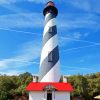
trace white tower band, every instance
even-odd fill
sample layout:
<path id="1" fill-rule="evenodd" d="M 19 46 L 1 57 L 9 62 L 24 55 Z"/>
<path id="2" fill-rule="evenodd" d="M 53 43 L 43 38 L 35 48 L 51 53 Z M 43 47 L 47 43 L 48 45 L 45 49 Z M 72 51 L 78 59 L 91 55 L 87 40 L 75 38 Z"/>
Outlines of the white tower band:
<path id="1" fill-rule="evenodd" d="M 43 36 L 43 46 L 41 54 L 40 66 L 40 70 L 39 81 L 42 82 L 59 82 L 60 80 L 60 76 L 61 78 L 60 74 L 59 53 L 57 33 L 56 21 L 56 17 L 58 13 L 58 12 L 57 8 L 56 8 L 54 3 L 51 1 L 49 1 L 46 6 L 43 12 L 43 13 L 45 17 L 45 24 Z"/>

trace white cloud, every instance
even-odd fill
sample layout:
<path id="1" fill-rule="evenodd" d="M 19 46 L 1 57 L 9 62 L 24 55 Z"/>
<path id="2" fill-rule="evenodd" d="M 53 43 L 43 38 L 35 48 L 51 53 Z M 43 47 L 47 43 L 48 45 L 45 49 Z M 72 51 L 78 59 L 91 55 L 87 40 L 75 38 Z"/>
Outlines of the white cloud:
<path id="1" fill-rule="evenodd" d="M 55 1 L 53 0 L 27 0 L 30 2 L 40 3 L 44 3 L 43 4 L 49 1 Z"/>
<path id="2" fill-rule="evenodd" d="M 10 4 L 14 4 L 18 2 L 31 1 L 29 0 L 0 0 L 0 5 L 3 5 L 8 4 L 6 5 Z M 35 0 L 33 0 L 33 1 L 34 1 Z"/>
<path id="3" fill-rule="evenodd" d="M 90 12 L 95 13 L 100 13 L 100 9 L 99 4 L 100 6 L 100 0 L 83 0 L 85 1 L 79 0 L 63 0 L 63 2 L 67 4 L 71 4 L 73 7 L 86 11 L 92 13 Z"/>
<path id="4" fill-rule="evenodd" d="M 68 65 L 70 66 L 66 65 L 67 66 L 63 65 L 62 66 L 62 70 L 65 70 L 72 71 L 70 70 L 74 71 L 75 71 L 75 70 L 79 72 L 79 71 L 83 70 L 87 70 L 91 71 L 95 70 L 95 66 L 94 68 L 95 65 L 89 66 L 80 67 L 75 65 L 76 66 L 72 66 Z"/>
<path id="5" fill-rule="evenodd" d="M 24 1 L 28 2 L 41 3 L 45 3 L 49 1 L 49 0 L 0 0 L 0 3 L 1 5 L 4 4 L 2 5 L 7 4 L 13 4 L 19 2 L 24 2 Z M 54 0 L 51 0 L 52 1 Z"/>
<path id="6" fill-rule="evenodd" d="M 17 14 L 13 14 L 5 15 L 0 16 L 0 28 L 28 28 L 39 27 L 43 27 L 43 23 L 44 21 L 42 13 L 20 13 L 20 12 L 24 11 L 15 5 L 1 5 L 4 7 L 15 12 L 17 12 Z M 58 25 L 58 27 L 63 28 L 68 28 L 66 29 L 75 28 L 84 28 L 99 29 L 100 27 L 99 22 L 98 24 L 99 17 L 97 17 L 97 16 L 90 13 L 86 14 L 76 14 L 76 15 L 72 13 L 62 13 L 64 14 L 59 14 Z M 79 0 L 74 2 L 67 0 L 69 1 L 64 1 L 62 2 L 68 3 L 68 2 L 72 4 L 73 6 L 75 5 L 77 7 L 83 7 L 81 6 L 80 5 L 81 0 Z M 8 3 L 6 4 L 11 3 L 20 2 L 20 0 L 1 0 L 1 4 L 4 3 Z M 46 1 L 44 0 L 25 0 L 24 1 L 33 2 L 42 3 Z M 86 0 L 81 4 L 85 7 L 82 8 L 84 8 L 88 7 L 91 3 L 90 4 L 88 0 L 86 2 Z M 38 16 L 40 17 L 37 17 Z M 76 17 L 73 17 L 74 16 Z"/>
<path id="7" fill-rule="evenodd" d="M 4 15 L 0 16 L 0 28 L 30 28 L 39 27 L 43 27 L 43 21 L 42 14 L 40 13 L 20 13 L 18 14 L 14 14 Z M 39 16 L 41 17 L 36 17 Z"/>
<path id="8" fill-rule="evenodd" d="M 40 3 L 44 3 L 48 0 L 27 0 L 30 2 Z"/>
<path id="9" fill-rule="evenodd" d="M 72 34 L 71 37 L 72 38 L 76 39 L 80 39 L 86 37 L 88 37 L 90 33 L 84 33 L 76 32 Z"/>
<path id="10" fill-rule="evenodd" d="M 2 7 L 11 11 L 15 13 L 19 13 L 24 11 L 24 9 L 19 8 L 21 7 L 16 6 L 16 4 L 15 3 L 20 1 L 24 1 L 22 0 L 0 0 L 0 7 Z"/>
<path id="11" fill-rule="evenodd" d="M 0 5 L 5 4 L 9 4 L 13 2 L 15 2 L 15 0 L 0 0 Z"/>
<path id="12" fill-rule="evenodd" d="M 0 61 L 0 67 L 5 66 L 6 66 L 6 62 L 2 61 Z"/>
<path id="13" fill-rule="evenodd" d="M 32 41 L 27 43 L 26 43 L 21 47 L 19 47 L 20 49 L 17 55 L 10 58 L 4 59 L 3 58 L 0 62 L 0 69 L 11 68 L 22 67 L 23 65 L 23 67 L 33 64 L 39 64 L 39 62 L 35 62 L 34 60 L 38 58 L 39 58 L 40 54 L 41 47 L 39 42 L 38 44 L 36 41 Z"/>
<path id="14" fill-rule="evenodd" d="M 44 19 L 42 13 L 17 13 L 19 14 L 14 14 L 4 15 L 0 16 L 0 28 L 37 28 L 44 27 Z M 86 28 L 95 29 L 99 29 L 100 27 L 100 23 L 99 25 L 98 21 L 99 18 L 95 16 L 93 16 L 91 14 L 91 16 L 87 14 L 88 15 L 84 14 L 86 15 L 81 15 L 84 17 L 78 16 L 80 17 L 75 16 L 78 18 L 74 18 L 72 21 L 71 16 L 73 16 L 73 14 L 62 14 L 58 17 L 61 17 L 57 20 L 58 22 L 57 24 L 59 28 L 65 28 L 69 29 L 80 28 Z M 69 15 L 69 19 L 68 17 Z M 38 16 L 40 17 L 37 17 Z"/>
<path id="15" fill-rule="evenodd" d="M 59 38 L 60 42 L 59 40 L 60 43 L 58 44 L 62 44 L 59 46 L 63 46 L 68 44 L 74 41 L 86 42 L 90 44 L 90 43 L 93 44 L 95 44 L 88 41 L 81 40 L 81 38 L 85 38 L 89 36 L 89 33 L 85 33 L 75 32 L 73 33 L 67 34 L 65 37 L 61 36 Z M 95 46 L 93 45 L 88 45 L 91 46 Z"/>
<path id="16" fill-rule="evenodd" d="M 82 35 L 83 34 L 76 32 L 78 33 L 74 33 L 73 36 L 75 39 L 80 39 Z"/>
<path id="17" fill-rule="evenodd" d="M 89 0 L 84 0 L 82 3 L 82 0 L 72 0 L 70 1 L 68 0 L 69 3 L 78 8 L 86 10 L 90 10 L 91 6 L 91 1 Z"/>
<path id="18" fill-rule="evenodd" d="M 9 71 L 2 72 L 0 71 L 1 76 L 2 75 L 6 75 L 10 76 L 14 75 L 18 75 L 24 72 L 22 71 L 11 70 Z"/>
<path id="19" fill-rule="evenodd" d="M 88 37 L 90 34 L 91 33 L 84 33 L 84 37 Z"/>
<path id="20" fill-rule="evenodd" d="M 69 15 L 70 14 L 63 14 L 62 16 L 64 17 L 59 16 L 60 18 L 58 20 L 58 27 L 63 28 L 72 29 L 77 28 L 81 28 L 94 29 L 99 29 L 100 28 L 100 24 L 98 23 L 99 17 L 93 16 L 95 17 L 90 16 L 92 17 L 88 18 L 90 15 L 87 14 L 87 15 L 82 14 L 83 17 L 79 16 L 79 17 L 76 15 L 74 15 L 75 17 L 74 16 L 72 20 L 70 16 L 73 16 L 73 14 Z"/>

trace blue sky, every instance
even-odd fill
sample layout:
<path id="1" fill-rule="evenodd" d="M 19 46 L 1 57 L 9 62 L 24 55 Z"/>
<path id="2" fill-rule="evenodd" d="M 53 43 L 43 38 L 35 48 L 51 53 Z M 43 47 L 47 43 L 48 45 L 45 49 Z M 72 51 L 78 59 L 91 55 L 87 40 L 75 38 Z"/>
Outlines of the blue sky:
<path id="1" fill-rule="evenodd" d="M 25 72 L 29 72 L 33 74 L 38 74 L 39 72 L 39 67 L 40 55 L 42 47 L 42 36 L 44 25 L 44 17 L 42 13 L 42 11 L 44 7 L 47 0 L 0 0 L 0 74 L 15 75 L 17 75 Z M 59 11 L 59 14 L 57 18 L 58 34 L 59 43 L 60 55 L 61 70 L 61 74 L 69 75 L 76 74 L 86 74 L 91 73 L 100 72 L 100 19 L 100 0 L 54 0 Z"/>

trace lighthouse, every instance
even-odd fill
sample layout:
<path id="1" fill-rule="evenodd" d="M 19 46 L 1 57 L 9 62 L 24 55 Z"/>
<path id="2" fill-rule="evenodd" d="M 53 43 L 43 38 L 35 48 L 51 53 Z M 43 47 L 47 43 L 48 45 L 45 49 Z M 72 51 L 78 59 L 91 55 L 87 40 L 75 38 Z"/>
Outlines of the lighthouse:
<path id="1" fill-rule="evenodd" d="M 55 2 L 49 1 L 46 5 L 46 6 L 43 11 L 44 19 L 45 19 L 44 23 L 45 22 L 43 34 L 43 46 L 41 51 L 40 68 L 39 73 L 39 77 L 35 77 L 33 78 L 33 82 L 30 83 L 26 88 L 27 91 L 29 91 L 29 100 L 70 100 L 70 92 L 74 91 L 70 83 L 65 82 L 61 82 L 60 79 L 61 77 L 60 72 L 60 68 L 59 51 L 58 42 L 57 31 L 56 18 L 58 14 L 58 11 L 54 3 Z M 39 78 L 39 81 L 38 79 Z"/>
<path id="2" fill-rule="evenodd" d="M 57 33 L 56 18 L 57 14 L 58 16 L 58 12 L 57 8 L 56 8 L 54 3 L 50 1 L 50 3 L 49 1 L 43 11 L 43 13 L 45 17 L 45 25 L 43 35 L 43 46 L 41 54 L 40 68 L 39 81 L 42 82 L 59 82 L 60 80 L 60 69 L 59 54 L 58 40 Z"/>

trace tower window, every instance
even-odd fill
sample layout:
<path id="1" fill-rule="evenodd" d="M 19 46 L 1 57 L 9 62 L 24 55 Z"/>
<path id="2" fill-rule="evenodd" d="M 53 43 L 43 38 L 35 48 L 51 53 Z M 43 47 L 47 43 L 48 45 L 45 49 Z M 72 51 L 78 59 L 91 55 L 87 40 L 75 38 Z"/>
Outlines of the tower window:
<path id="1" fill-rule="evenodd" d="M 48 62 L 53 62 L 53 53 L 51 51 L 48 55 Z"/>
<path id="2" fill-rule="evenodd" d="M 53 32 L 53 28 L 49 27 L 49 33 L 52 33 Z"/>

